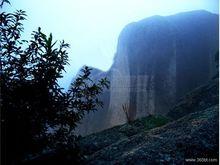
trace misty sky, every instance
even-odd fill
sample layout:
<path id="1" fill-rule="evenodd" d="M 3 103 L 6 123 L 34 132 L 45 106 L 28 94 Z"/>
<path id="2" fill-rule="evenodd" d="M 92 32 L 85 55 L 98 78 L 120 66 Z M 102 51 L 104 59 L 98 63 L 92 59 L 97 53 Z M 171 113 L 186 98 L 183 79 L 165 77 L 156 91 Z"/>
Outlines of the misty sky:
<path id="1" fill-rule="evenodd" d="M 21 9 L 27 11 L 28 19 L 25 23 L 25 39 L 29 39 L 32 31 L 37 29 L 37 27 L 41 27 L 43 32 L 47 34 L 51 32 L 56 40 L 61 40 L 63 39 L 72 46 L 69 50 L 70 66 L 66 67 L 67 73 L 64 74 L 64 78 L 60 82 L 63 87 L 67 88 L 70 82 L 81 66 L 85 65 L 96 67 L 105 71 L 110 68 L 116 49 L 118 36 L 124 26 L 131 22 L 137 21 L 153 15 L 162 15 L 164 16 L 174 14 L 179 12 L 204 9 L 214 13 L 218 13 L 218 0 L 31 0 L 11 0 L 12 7 L 6 6 L 3 10 L 10 10 Z"/>

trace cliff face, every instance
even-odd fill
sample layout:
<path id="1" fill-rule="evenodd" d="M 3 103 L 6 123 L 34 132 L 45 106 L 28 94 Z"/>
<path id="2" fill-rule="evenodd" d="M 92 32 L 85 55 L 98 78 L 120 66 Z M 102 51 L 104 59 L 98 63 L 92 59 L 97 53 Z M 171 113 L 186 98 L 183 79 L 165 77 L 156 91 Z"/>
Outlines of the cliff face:
<path id="1" fill-rule="evenodd" d="M 102 130 L 126 122 L 126 118 L 121 105 L 128 105 L 132 118 L 134 119 L 151 114 L 160 114 L 165 115 L 171 107 L 175 104 L 177 100 L 189 91 L 208 81 L 215 74 L 214 55 L 218 48 L 218 15 L 213 14 L 205 11 L 193 11 L 165 17 L 159 16 L 154 16 L 135 23 L 131 23 L 124 28 L 119 37 L 117 51 L 115 55 L 114 62 L 110 70 L 106 73 L 93 74 L 94 79 L 100 78 L 100 75 L 108 77 L 111 84 L 110 89 L 103 94 L 102 98 L 104 101 L 104 110 L 100 109 L 99 111 L 87 115 L 79 127 L 79 133 L 86 134 Z"/>

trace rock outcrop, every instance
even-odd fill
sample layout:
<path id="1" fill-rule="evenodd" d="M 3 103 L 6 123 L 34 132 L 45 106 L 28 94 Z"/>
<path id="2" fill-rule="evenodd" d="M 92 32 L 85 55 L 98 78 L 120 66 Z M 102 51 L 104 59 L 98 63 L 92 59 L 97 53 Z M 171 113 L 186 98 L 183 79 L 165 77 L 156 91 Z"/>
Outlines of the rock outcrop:
<path id="1" fill-rule="evenodd" d="M 111 82 L 110 89 L 101 97 L 104 101 L 104 108 L 94 113 L 87 115 L 78 128 L 78 132 L 83 135 L 102 130 L 117 125 L 122 124 L 126 122 L 126 117 L 122 109 L 122 105 L 127 105 L 131 111 L 130 115 L 134 119 L 146 116 L 150 114 L 157 114 L 166 115 L 168 111 L 180 98 L 193 89 L 209 81 L 214 76 L 215 72 L 214 56 L 218 48 L 218 15 L 210 13 L 206 11 L 192 11 L 165 17 L 159 16 L 154 16 L 128 25 L 124 28 L 119 36 L 117 50 L 113 64 L 108 72 L 103 73 L 93 74 L 93 78 L 97 79 L 101 76 L 107 76 Z"/>
<path id="2" fill-rule="evenodd" d="M 81 147 L 84 148 L 84 153 L 86 156 L 86 164 L 164 164 L 206 163 L 218 163 L 218 153 L 219 145 L 218 141 L 219 133 L 219 112 L 218 101 L 212 98 L 218 97 L 218 90 L 213 90 L 217 84 L 217 79 L 189 93 L 193 96 L 194 104 L 190 103 L 189 100 L 188 95 L 173 107 L 170 112 L 174 113 L 182 110 L 181 117 L 178 112 L 176 117 L 175 115 L 174 120 L 170 121 L 163 117 L 156 118 L 152 116 L 146 117 L 135 121 L 129 124 L 114 127 L 110 129 L 84 137 L 81 141 Z M 182 105 L 187 102 L 189 103 L 187 107 Z M 202 106 L 200 102 L 204 102 L 207 104 Z M 187 110 L 192 107 L 192 112 Z M 154 124 L 160 122 L 160 125 Z"/>
<path id="3" fill-rule="evenodd" d="M 198 158 L 210 159 L 206 162 L 213 163 L 218 163 L 218 106 L 214 106 L 202 111 L 193 113 L 182 118 L 174 122 L 172 122 L 162 127 L 157 128 L 128 137 L 118 141 L 91 154 L 87 156 L 87 160 L 86 164 L 96 164 L 94 165 L 103 164 L 170 164 L 199 163 Z"/>
<path id="4" fill-rule="evenodd" d="M 178 119 L 190 113 L 196 112 L 200 110 L 203 110 L 212 106 L 218 105 L 219 103 L 219 81 L 218 79 L 214 79 L 204 85 L 201 86 L 193 90 L 188 93 L 183 97 L 179 100 L 178 104 L 177 104 L 168 112 L 167 116 L 173 119 Z"/>

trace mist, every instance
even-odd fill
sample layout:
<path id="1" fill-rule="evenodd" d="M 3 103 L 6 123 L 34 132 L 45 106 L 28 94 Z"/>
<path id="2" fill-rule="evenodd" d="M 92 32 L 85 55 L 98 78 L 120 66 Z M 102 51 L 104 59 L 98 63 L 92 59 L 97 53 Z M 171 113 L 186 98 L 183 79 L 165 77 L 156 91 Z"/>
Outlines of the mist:
<path id="1" fill-rule="evenodd" d="M 24 39 L 30 39 L 31 32 L 39 27 L 47 34 L 52 33 L 56 40 L 60 40 L 64 39 L 71 47 L 69 51 L 70 66 L 66 66 L 66 73 L 64 73 L 64 77 L 59 81 L 62 87 L 68 88 L 70 82 L 82 66 L 86 65 L 106 71 L 111 67 L 116 49 L 119 34 L 127 24 L 155 15 L 159 15 L 166 16 L 181 12 L 201 9 L 209 11 L 213 13 L 218 13 L 218 0 L 185 0 L 181 1 L 177 0 L 137 0 L 108 0 L 104 1 L 100 0 L 92 0 L 88 1 L 84 0 L 65 0 L 61 1 L 53 0 L 40 0 L 36 1 L 20 0 L 15 0 L 11 3 L 12 7 L 5 8 L 5 10 L 10 10 L 21 9 L 27 11 L 28 19 L 24 25 L 25 30 L 24 35 Z"/>

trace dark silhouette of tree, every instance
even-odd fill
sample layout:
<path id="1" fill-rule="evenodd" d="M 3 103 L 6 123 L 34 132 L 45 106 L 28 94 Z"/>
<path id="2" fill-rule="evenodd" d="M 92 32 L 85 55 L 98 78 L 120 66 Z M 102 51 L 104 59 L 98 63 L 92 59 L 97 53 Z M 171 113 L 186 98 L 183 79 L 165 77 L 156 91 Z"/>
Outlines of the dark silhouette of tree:
<path id="1" fill-rule="evenodd" d="M 87 67 L 83 68 L 81 73 L 71 85 L 70 89 L 65 93 L 58 83 L 58 79 L 62 77 L 62 73 L 64 71 L 64 66 L 68 64 L 68 56 L 67 49 L 69 45 L 63 41 L 59 43 L 53 41 L 52 33 L 48 37 L 42 32 L 40 28 L 32 33 L 32 39 L 29 41 L 21 39 L 21 34 L 23 30 L 23 26 L 22 22 L 26 16 L 25 11 L 19 10 L 14 13 L 1 12 L 0 17 L 0 29 L 1 33 L 0 44 L 1 51 L 0 66 L 0 106 L 1 110 L 2 156 L 3 163 L 12 164 L 19 164 L 26 159 L 28 159 L 28 155 L 50 150 L 72 151 L 72 153 L 77 154 L 76 147 L 77 136 L 73 134 L 78 122 L 82 119 L 86 112 L 97 110 L 97 106 L 102 106 L 103 103 L 99 100 L 99 96 L 102 92 L 104 88 L 108 88 L 109 84 L 108 80 L 104 78 L 95 83 L 90 78 L 91 69 Z M 1 8 L 5 2 L 10 3 L 7 1 L 1 1 Z"/>
<path id="2" fill-rule="evenodd" d="M 1 0 L 0 3 L 0 8 L 2 8 L 4 4 L 5 3 L 6 3 L 10 4 L 9 0 Z"/>

